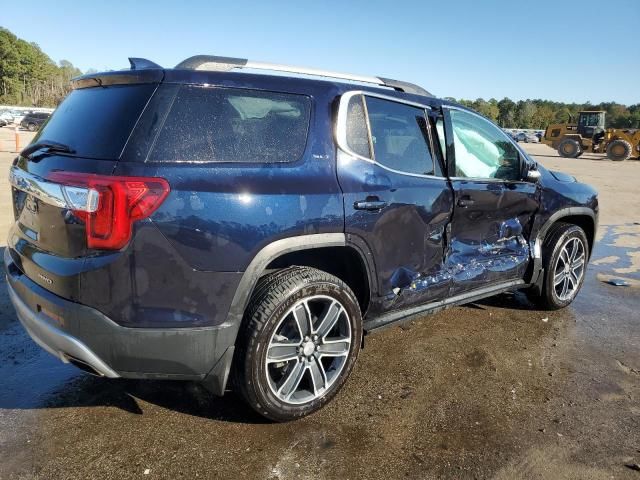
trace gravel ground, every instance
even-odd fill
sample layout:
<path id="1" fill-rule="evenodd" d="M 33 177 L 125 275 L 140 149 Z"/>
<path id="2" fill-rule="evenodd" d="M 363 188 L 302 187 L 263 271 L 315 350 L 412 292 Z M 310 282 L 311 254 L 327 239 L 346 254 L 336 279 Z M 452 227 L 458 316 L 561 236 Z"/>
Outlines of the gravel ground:
<path id="1" fill-rule="evenodd" d="M 637 191 L 640 161 L 610 162 L 592 154 L 575 160 L 561 159 L 545 145 L 524 145 L 543 165 L 570 173 L 598 187 L 602 204 L 599 240 L 583 290 L 571 307 L 558 312 L 538 312 L 521 294 L 503 295 L 472 305 L 456 308 L 369 336 L 352 377 L 333 403 L 317 414 L 292 424 L 269 424 L 253 413 L 232 393 L 222 398 L 211 397 L 196 384 L 153 381 L 113 381 L 87 376 L 59 362 L 37 347 L 19 327 L 3 284 L 0 291 L 0 478 L 97 478 L 106 479 L 145 478 L 354 479 L 359 478 L 640 479 L 640 473 L 624 465 L 640 462 L 640 201 Z M 5 175 L 13 154 L 0 153 L 0 250 L 12 217 Z M 627 278 L 632 286 L 616 288 L 601 281 L 611 276 Z M 0 149 L 4 149 L 14 132 L 1 128 Z"/>

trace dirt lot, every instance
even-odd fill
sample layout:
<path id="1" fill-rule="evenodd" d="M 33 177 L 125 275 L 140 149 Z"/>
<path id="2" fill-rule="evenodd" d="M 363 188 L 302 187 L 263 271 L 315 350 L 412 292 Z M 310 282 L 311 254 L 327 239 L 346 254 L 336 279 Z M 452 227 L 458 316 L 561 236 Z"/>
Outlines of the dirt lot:
<path id="1" fill-rule="evenodd" d="M 270 479 L 311 478 L 343 479 L 352 478 L 640 479 L 640 473 L 624 465 L 640 462 L 640 197 L 638 191 L 640 160 L 615 163 L 588 154 L 577 160 L 560 159 L 545 145 L 525 145 L 544 166 L 565 171 L 599 188 L 602 208 L 598 245 L 583 290 L 571 307 L 559 312 L 538 312 L 521 294 L 507 295 L 433 315 L 403 327 L 394 327 L 368 337 L 353 376 L 334 402 L 318 414 L 291 424 L 268 424 L 252 412 L 233 394 L 214 399 L 194 383 L 111 381 L 87 376 L 43 353 L 20 328 L 2 284 L 0 290 L 0 478 L 243 478 Z M 0 153 L 0 239 L 3 243 L 11 216 L 6 177 L 12 154 Z M 601 281 L 609 276 L 624 277 L 635 285 L 617 288 Z M 10 132 L 0 128 L 0 147 Z"/>

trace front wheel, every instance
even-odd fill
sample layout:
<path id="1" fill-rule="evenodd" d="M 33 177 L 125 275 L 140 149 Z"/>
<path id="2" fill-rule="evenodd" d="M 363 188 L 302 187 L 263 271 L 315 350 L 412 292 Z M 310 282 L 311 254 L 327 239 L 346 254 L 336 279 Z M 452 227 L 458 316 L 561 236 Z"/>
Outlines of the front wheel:
<path id="1" fill-rule="evenodd" d="M 250 406 L 263 416 L 276 421 L 287 421 L 303 417 L 320 409 L 336 395 L 348 377 L 355 363 L 362 339 L 362 322 L 360 308 L 354 294 L 346 284 L 336 277 L 320 270 L 304 267 L 291 267 L 264 277 L 259 281 L 246 313 L 238 339 L 238 348 L 234 362 L 234 384 Z"/>
<path id="2" fill-rule="evenodd" d="M 544 275 L 542 291 L 538 301 L 544 307 L 551 310 L 563 308 L 569 305 L 576 297 L 584 281 L 589 251 L 588 241 L 582 228 L 572 224 L 560 223 L 553 227 L 546 239 L 543 248 L 543 255 Z"/>
<path id="3" fill-rule="evenodd" d="M 567 158 L 577 158 L 580 154 L 582 149 L 580 144 L 577 140 L 570 138 L 564 138 L 559 144 L 557 150 L 560 156 Z"/>
<path id="4" fill-rule="evenodd" d="M 37 128 L 36 124 L 32 123 L 29 123 L 27 128 L 30 132 L 34 132 L 38 129 Z"/>
<path id="5" fill-rule="evenodd" d="M 606 150 L 607 157 L 611 160 L 616 161 L 622 161 L 626 160 L 630 158 L 632 154 L 632 147 L 630 143 L 624 140 L 618 139 L 609 143 Z"/>

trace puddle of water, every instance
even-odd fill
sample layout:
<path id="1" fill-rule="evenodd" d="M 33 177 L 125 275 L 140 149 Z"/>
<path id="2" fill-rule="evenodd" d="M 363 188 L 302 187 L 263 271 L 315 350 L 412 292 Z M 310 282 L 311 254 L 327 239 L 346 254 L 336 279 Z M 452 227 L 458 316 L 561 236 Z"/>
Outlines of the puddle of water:
<path id="1" fill-rule="evenodd" d="M 20 324 L 16 321 L 0 333 L 0 377 L 2 381 L 2 387 L 0 391 L 0 409 L 27 409 L 41 406 L 50 394 L 61 389 L 71 380 L 83 374 L 72 366 L 65 364 L 42 349 L 29 337 Z"/>
<path id="2" fill-rule="evenodd" d="M 634 224 L 626 224 L 611 226 L 600 226 L 599 239 L 596 243 L 589 269 L 596 272 L 598 279 L 608 283 L 616 279 L 622 280 L 633 287 L 640 286 L 640 225 Z"/>

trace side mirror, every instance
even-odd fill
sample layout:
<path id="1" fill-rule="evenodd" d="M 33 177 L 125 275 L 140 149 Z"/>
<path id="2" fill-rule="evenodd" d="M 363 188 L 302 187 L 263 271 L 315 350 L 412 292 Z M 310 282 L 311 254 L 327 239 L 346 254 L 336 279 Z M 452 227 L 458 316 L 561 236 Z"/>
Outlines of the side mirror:
<path id="1" fill-rule="evenodd" d="M 537 167 L 537 163 L 529 163 L 525 162 L 526 166 L 526 174 L 524 177 L 526 180 L 534 183 L 538 181 L 541 177 L 542 176 L 540 172 Z"/>

